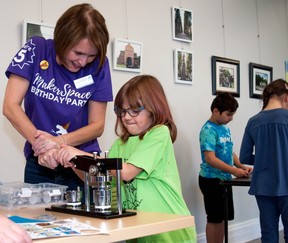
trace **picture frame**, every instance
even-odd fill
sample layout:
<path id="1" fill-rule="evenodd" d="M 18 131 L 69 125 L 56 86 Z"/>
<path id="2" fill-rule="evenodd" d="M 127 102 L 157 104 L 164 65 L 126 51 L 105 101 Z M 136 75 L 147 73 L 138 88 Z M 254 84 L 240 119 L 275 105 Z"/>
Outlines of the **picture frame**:
<path id="1" fill-rule="evenodd" d="M 28 20 L 24 20 L 23 23 L 22 38 L 22 42 L 23 46 L 32 36 L 42 36 L 46 39 L 53 39 L 54 35 L 54 26 L 41 22 L 30 21 Z"/>
<path id="2" fill-rule="evenodd" d="M 211 60 L 212 72 L 212 93 L 213 95 L 217 95 L 218 93 L 227 92 L 234 96 L 235 97 L 240 97 L 240 61 L 238 60 L 215 56 L 212 56 Z"/>
<path id="3" fill-rule="evenodd" d="M 254 98 L 259 99 L 262 97 L 262 93 L 265 87 L 271 82 L 272 82 L 273 76 L 273 68 L 269 66 L 254 63 L 250 62 L 249 65 L 249 90 L 250 98 Z"/>
<path id="4" fill-rule="evenodd" d="M 285 78 L 288 83 L 288 60 L 285 60 L 284 62 L 285 74 Z"/>
<path id="5" fill-rule="evenodd" d="M 182 8 L 176 7 L 172 7 L 172 29 L 173 39 L 176 40 L 184 42 L 193 42 L 193 12 L 190 10 Z"/>
<path id="6" fill-rule="evenodd" d="M 132 72 L 138 72 L 140 73 L 142 69 L 143 57 L 142 59 L 143 53 L 143 45 L 141 42 L 125 39 L 117 38 L 116 37 L 114 41 L 113 56 L 113 69 L 116 70 Z"/>
<path id="7" fill-rule="evenodd" d="M 178 49 L 174 49 L 174 79 L 175 83 L 188 84 L 192 85 L 194 80 L 193 77 L 194 70 L 193 66 L 194 62 L 194 53 L 192 52 Z"/>

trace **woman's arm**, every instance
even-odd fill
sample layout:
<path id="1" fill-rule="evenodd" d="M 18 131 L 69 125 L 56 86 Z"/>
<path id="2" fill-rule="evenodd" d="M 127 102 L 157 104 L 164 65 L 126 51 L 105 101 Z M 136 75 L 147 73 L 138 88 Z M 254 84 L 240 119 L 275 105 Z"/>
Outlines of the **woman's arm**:
<path id="1" fill-rule="evenodd" d="M 55 148 L 59 148 L 59 144 L 69 145 L 72 146 L 76 146 L 84 143 L 94 139 L 101 136 L 103 132 L 105 124 L 105 119 L 106 113 L 107 103 L 103 102 L 88 101 L 88 125 L 69 133 L 58 136 L 54 136 L 46 132 L 41 131 L 37 131 L 35 143 L 33 144 L 33 148 L 35 152 L 35 156 L 44 153 L 50 149 Z M 45 145 L 43 148 L 43 143 Z"/>
<path id="2" fill-rule="evenodd" d="M 255 157 L 254 152 L 254 143 L 248 134 L 247 130 L 247 126 L 245 129 L 245 131 L 242 140 L 241 144 L 240 153 L 240 161 L 245 164 L 252 165 L 254 165 L 254 161 Z"/>
<path id="3" fill-rule="evenodd" d="M 17 75 L 11 74 L 7 84 L 3 104 L 3 114 L 10 122 L 15 128 L 29 143 L 33 144 L 35 140 L 35 135 L 37 130 L 36 128 L 27 116 L 21 106 L 25 95 L 28 89 L 29 85 L 29 81 Z"/>
<path id="4" fill-rule="evenodd" d="M 33 147 L 36 156 L 45 152 L 53 148 L 59 148 L 60 141 L 58 136 L 53 136 L 46 132 L 37 130 L 37 129 L 27 116 L 21 106 L 25 95 L 29 86 L 29 81 L 12 73 L 7 84 L 3 105 L 3 114 L 11 123 L 15 128 Z M 76 146 L 101 136 L 104 130 L 106 111 L 107 103 L 101 102 L 89 101 L 88 106 L 88 125 L 70 133 L 61 136 L 62 142 L 72 146 Z M 45 144 L 44 148 L 41 146 Z"/>
<path id="5" fill-rule="evenodd" d="M 71 146 L 76 146 L 82 144 L 86 142 L 94 139 L 101 136 L 104 130 L 107 104 L 106 102 L 102 102 L 88 101 L 88 125 L 79 129 L 64 135 L 66 143 Z"/>

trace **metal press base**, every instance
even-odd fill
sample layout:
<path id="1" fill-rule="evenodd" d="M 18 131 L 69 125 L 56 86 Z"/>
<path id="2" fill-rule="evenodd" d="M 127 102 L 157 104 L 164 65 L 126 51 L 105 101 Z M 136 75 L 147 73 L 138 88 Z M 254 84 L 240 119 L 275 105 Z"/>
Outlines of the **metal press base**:
<path id="1" fill-rule="evenodd" d="M 86 208 L 86 206 L 81 206 L 73 207 L 66 205 L 53 205 L 49 208 L 45 208 L 45 210 L 50 211 L 60 212 L 64 213 L 90 217 L 106 219 L 111 219 L 115 218 L 133 216 L 137 214 L 138 213 L 124 210 L 123 211 L 120 215 L 117 208 L 110 210 L 112 211 L 102 212 L 96 211 L 94 207 L 92 206 L 89 211 Z"/>

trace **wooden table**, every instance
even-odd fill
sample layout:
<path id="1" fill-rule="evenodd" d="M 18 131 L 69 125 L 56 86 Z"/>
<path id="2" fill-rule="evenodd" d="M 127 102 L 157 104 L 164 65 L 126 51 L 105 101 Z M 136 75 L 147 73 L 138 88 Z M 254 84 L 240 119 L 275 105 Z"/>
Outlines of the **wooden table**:
<path id="1" fill-rule="evenodd" d="M 227 186 L 250 186 L 251 182 L 251 177 L 246 177 L 248 178 L 234 178 L 230 180 L 224 180 L 219 183 L 225 187 L 225 192 L 227 192 Z M 224 206 L 225 214 L 224 219 L 225 217 L 224 224 L 224 229 L 225 239 L 225 243 L 228 243 L 228 198 L 226 193 L 225 196 L 225 202 Z"/>
<path id="2" fill-rule="evenodd" d="M 44 239 L 34 240 L 38 243 L 69 242 L 77 242 L 85 241 L 85 243 L 94 242 L 102 242 L 100 243 L 121 241 L 156 234 L 194 226 L 194 216 L 182 216 L 170 214 L 141 212 L 137 211 L 137 215 L 127 217 L 105 220 L 107 219 L 102 219 L 54 212 L 46 211 L 44 207 L 33 207 L 35 208 L 16 209 L 10 210 L 0 209 L 0 213 L 4 215 L 11 216 L 15 215 L 28 218 L 35 218 L 40 215 L 52 215 L 57 217 L 56 220 L 63 219 L 68 219 L 68 218 L 108 231 L 110 235 L 96 235 L 76 236 Z"/>

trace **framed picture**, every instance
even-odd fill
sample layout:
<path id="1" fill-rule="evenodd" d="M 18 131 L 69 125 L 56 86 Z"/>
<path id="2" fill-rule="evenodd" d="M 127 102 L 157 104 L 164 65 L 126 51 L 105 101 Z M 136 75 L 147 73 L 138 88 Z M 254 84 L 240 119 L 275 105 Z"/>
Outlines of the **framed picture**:
<path id="1" fill-rule="evenodd" d="M 214 56 L 212 56 L 212 93 L 213 95 L 217 95 L 218 93 L 225 92 L 231 93 L 234 97 L 240 97 L 240 62 L 237 60 Z"/>
<path id="2" fill-rule="evenodd" d="M 193 40 L 193 15 L 191 10 L 184 9 L 182 8 L 172 7 L 172 27 L 173 39 L 185 42 L 192 42 Z"/>
<path id="3" fill-rule="evenodd" d="M 118 70 L 132 72 L 141 72 L 142 66 L 143 45 L 142 43 L 126 39 L 123 39 L 115 38 L 114 44 L 113 57 L 113 68 L 114 70 Z"/>
<path id="4" fill-rule="evenodd" d="M 193 57 L 193 53 L 191 52 L 178 49 L 175 49 L 174 52 L 174 72 L 175 78 L 174 76 L 175 83 L 190 84 L 194 83 L 193 82 L 193 62 L 194 64 Z"/>
<path id="5" fill-rule="evenodd" d="M 46 39 L 53 39 L 54 29 L 54 27 L 41 22 L 35 22 L 24 20 L 23 25 L 22 38 L 22 42 L 23 46 L 32 36 L 42 36 Z"/>
<path id="6" fill-rule="evenodd" d="M 258 64 L 254 63 L 249 63 L 249 84 L 250 94 L 250 98 L 256 98 L 260 99 L 262 95 L 263 90 L 271 81 L 272 83 L 273 73 L 273 68 L 268 66 Z"/>

